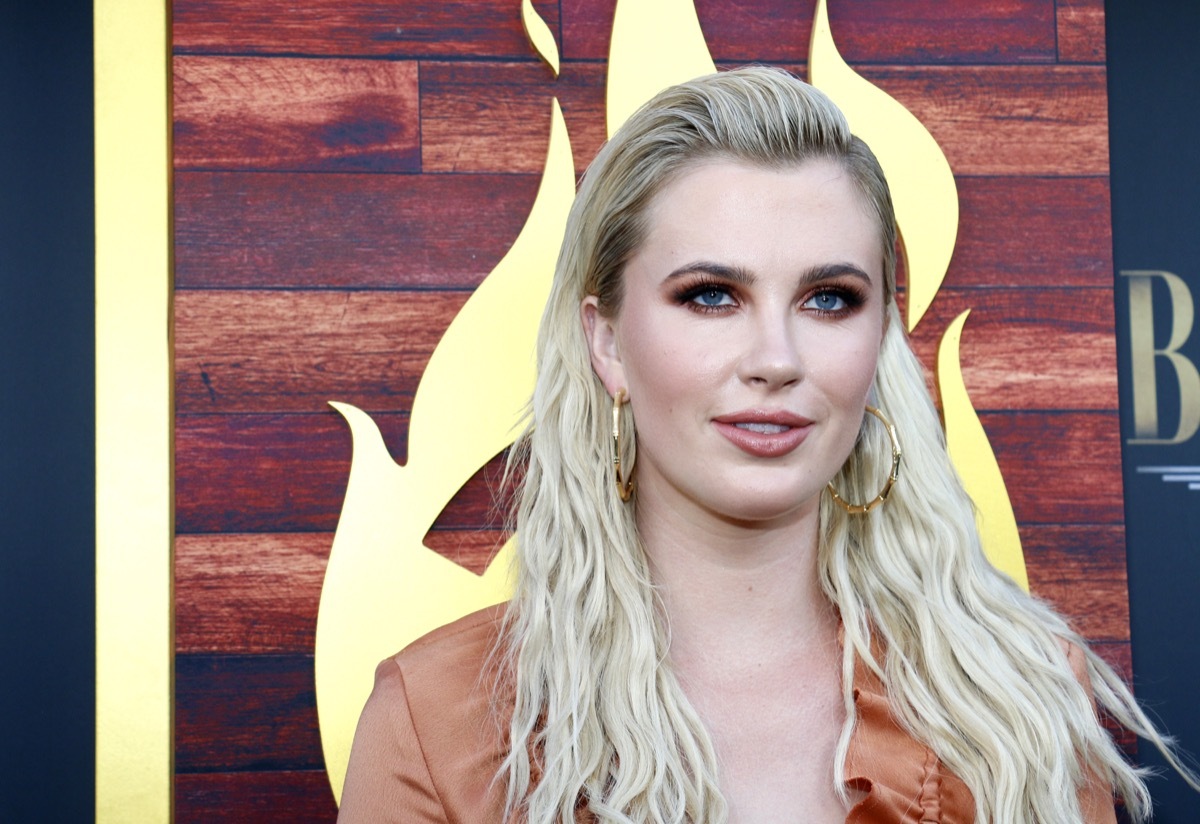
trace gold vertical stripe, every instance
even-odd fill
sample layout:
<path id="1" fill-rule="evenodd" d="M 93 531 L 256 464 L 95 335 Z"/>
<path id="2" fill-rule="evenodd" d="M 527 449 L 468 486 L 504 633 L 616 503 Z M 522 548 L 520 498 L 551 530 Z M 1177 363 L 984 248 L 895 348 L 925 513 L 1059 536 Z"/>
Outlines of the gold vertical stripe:
<path id="1" fill-rule="evenodd" d="M 94 0 L 96 328 L 96 822 L 169 822 L 172 800 L 171 425 L 168 48 L 167 6 L 162 0 Z"/>

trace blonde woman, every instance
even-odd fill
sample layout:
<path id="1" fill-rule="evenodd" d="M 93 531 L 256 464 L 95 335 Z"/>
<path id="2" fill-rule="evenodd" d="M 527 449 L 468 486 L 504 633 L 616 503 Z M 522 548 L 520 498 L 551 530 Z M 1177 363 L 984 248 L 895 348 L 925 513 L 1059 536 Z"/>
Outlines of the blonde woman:
<path id="1" fill-rule="evenodd" d="M 443 627 L 382 664 L 355 739 L 339 820 L 345 822 L 1014 822 L 1113 822 L 1115 792 L 1138 820 L 1149 814 L 1146 788 L 1097 720 L 1095 705 L 1160 747 L 1166 746 L 1120 680 L 1052 610 L 991 568 L 981 552 L 971 505 L 949 461 L 937 414 L 900 321 L 894 290 L 896 226 L 886 182 L 875 158 L 824 95 L 780 70 L 752 68 L 713 75 L 664 91 L 632 117 L 600 153 L 580 184 L 541 329 L 530 423 L 514 454 L 526 466 L 518 513 L 517 589 L 513 601 Z"/>

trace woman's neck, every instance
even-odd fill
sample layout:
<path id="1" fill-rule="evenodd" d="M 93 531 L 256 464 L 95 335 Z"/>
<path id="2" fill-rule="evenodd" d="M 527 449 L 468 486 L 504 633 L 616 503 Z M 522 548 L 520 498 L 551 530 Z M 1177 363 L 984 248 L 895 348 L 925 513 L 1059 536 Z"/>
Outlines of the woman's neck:
<path id="1" fill-rule="evenodd" d="M 828 644 L 836 638 L 837 614 L 821 590 L 817 572 L 818 510 L 816 503 L 785 522 L 768 525 L 735 523 L 659 507 L 651 500 L 639 502 L 638 527 L 670 628 L 672 659 L 679 665 L 707 665 L 742 660 L 762 660 L 761 655 L 790 655 L 799 647 Z"/>

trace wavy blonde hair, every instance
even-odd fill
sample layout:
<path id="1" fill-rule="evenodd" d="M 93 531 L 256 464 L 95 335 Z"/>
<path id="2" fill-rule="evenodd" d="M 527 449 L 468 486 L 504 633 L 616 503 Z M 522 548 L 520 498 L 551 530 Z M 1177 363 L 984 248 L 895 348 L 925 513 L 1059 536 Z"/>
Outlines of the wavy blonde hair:
<path id="1" fill-rule="evenodd" d="M 966 783 L 975 797 L 979 822 L 1081 822 L 1076 792 L 1090 772 L 1111 783 L 1138 820 L 1148 815 L 1150 801 L 1139 771 L 1128 764 L 1096 718 L 1087 690 L 1072 673 L 1066 644 L 1082 649 L 1094 698 L 1113 717 L 1175 758 L 1118 675 L 1045 603 L 1027 594 L 990 565 L 981 550 L 972 505 L 950 462 L 937 412 L 904 332 L 895 301 L 895 220 L 888 187 L 873 153 L 851 133 L 841 112 L 821 92 L 777 69 L 749 68 L 712 75 L 668 89 L 640 109 L 602 149 L 579 185 L 540 331 L 530 425 L 518 442 L 512 465 L 526 466 L 517 513 L 517 584 L 499 647 L 516 692 L 509 751 L 499 779 L 507 783 L 507 817 L 536 824 L 573 820 L 581 807 L 603 822 L 721 822 L 727 816 L 711 737 L 671 670 L 666 626 L 635 525 L 636 500 L 624 505 L 615 494 L 610 452 L 611 399 L 592 369 L 579 315 L 582 298 L 596 294 L 602 312 L 612 317 L 622 306 L 622 269 L 646 235 L 646 209 L 662 186 L 702 158 L 723 157 L 779 169 L 822 157 L 842 164 L 879 221 L 888 322 L 872 392 L 904 438 L 905 475 L 885 505 L 866 516 L 850 516 L 823 495 L 818 560 L 821 585 L 844 622 L 842 684 L 846 718 L 834 762 L 835 788 L 846 800 L 844 766 L 854 724 L 853 675 L 856 656 L 880 676 L 898 719 Z M 887 434 L 868 415 L 857 444 L 834 483 L 847 500 L 870 500 L 891 467 Z M 634 421 L 626 405 L 622 428 L 633 433 Z"/>

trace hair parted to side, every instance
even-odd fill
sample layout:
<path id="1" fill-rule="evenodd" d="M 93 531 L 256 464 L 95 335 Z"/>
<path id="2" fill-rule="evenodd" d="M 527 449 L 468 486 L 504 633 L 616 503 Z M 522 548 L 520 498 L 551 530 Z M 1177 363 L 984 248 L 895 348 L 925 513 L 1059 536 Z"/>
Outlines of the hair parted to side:
<path id="1" fill-rule="evenodd" d="M 601 822 L 720 822 L 727 818 L 712 741 L 671 670 L 667 634 L 634 522 L 635 502 L 621 503 L 611 478 L 611 399 L 592 369 L 579 315 L 582 298 L 594 294 L 606 316 L 621 311 L 623 268 L 645 237 L 647 208 L 658 191 L 689 166 L 709 158 L 727 158 L 779 169 L 821 158 L 842 164 L 879 223 L 887 325 L 873 388 L 875 403 L 893 419 L 904 448 L 905 473 L 886 503 L 865 517 L 849 515 L 824 496 L 818 563 L 823 590 L 839 611 L 845 628 L 842 681 L 846 718 L 834 765 L 836 790 L 844 796 L 844 765 L 856 716 L 852 682 L 856 655 L 881 676 L 899 719 L 974 792 L 979 822 L 1079 822 L 1082 818 L 1075 792 L 1090 772 L 1113 785 L 1138 820 L 1148 814 L 1149 798 L 1138 771 L 1129 766 L 1096 719 L 1088 693 L 1073 673 L 1067 654 L 1083 659 L 1096 699 L 1113 717 L 1175 758 L 1120 679 L 1051 609 L 997 572 L 983 556 L 970 501 L 950 463 L 937 413 L 903 330 L 895 300 L 895 220 L 889 191 L 878 162 L 827 96 L 783 71 L 755 66 L 700 78 L 665 90 L 637 111 L 602 149 L 584 176 L 569 219 L 538 341 L 536 382 L 528 428 L 513 451 L 512 463 L 527 462 L 517 513 L 517 583 L 501 642 L 502 665 L 516 687 L 508 756 L 499 779 L 507 784 L 507 817 L 532 824 L 571 821 L 582 804 Z M 866 415 L 858 444 L 834 483 L 849 500 L 869 500 L 891 469 L 891 447 L 883 427 Z M 634 434 L 634 421 L 626 405 L 621 430 Z"/>

